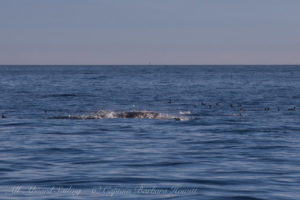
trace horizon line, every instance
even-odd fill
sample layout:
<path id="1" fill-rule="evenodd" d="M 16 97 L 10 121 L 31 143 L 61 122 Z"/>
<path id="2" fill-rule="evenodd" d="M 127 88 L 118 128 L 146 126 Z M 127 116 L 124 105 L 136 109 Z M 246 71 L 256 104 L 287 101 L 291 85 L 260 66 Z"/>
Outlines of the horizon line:
<path id="1" fill-rule="evenodd" d="M 0 66 L 300 66 L 300 64 L 0 64 Z"/>

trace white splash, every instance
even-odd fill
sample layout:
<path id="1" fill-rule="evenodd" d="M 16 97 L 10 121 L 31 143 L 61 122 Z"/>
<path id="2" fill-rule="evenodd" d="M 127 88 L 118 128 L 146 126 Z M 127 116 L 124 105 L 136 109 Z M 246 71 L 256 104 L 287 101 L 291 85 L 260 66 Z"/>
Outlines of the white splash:
<path id="1" fill-rule="evenodd" d="M 72 115 L 62 116 L 50 117 L 50 119 L 76 119 L 80 120 L 95 119 L 105 119 L 124 118 L 130 118 L 147 119 L 151 119 L 170 120 L 174 120 L 181 121 L 188 120 L 188 118 L 180 116 L 177 116 L 165 114 L 149 111 L 136 111 L 122 112 L 118 112 L 105 110 L 101 110 L 89 115 Z"/>
<path id="2" fill-rule="evenodd" d="M 188 115 L 192 113 L 189 111 L 179 111 L 179 114 L 186 115 Z"/>

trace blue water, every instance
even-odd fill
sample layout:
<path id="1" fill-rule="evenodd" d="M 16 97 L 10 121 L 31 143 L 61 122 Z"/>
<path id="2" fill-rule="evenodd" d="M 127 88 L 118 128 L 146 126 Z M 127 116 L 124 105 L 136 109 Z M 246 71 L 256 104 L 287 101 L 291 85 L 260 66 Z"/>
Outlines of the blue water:
<path id="1" fill-rule="evenodd" d="M 249 200 L 300 199 L 300 66 L 294 66 L 0 66 L 0 73 L 0 199 L 60 200 L 71 199 L 89 200 L 112 199 L 183 199 L 232 200 L 244 199 Z M 130 113 L 134 111 L 141 113 L 154 112 L 156 116 L 122 117 L 120 113 Z M 99 112 L 106 114 L 99 117 Z"/>

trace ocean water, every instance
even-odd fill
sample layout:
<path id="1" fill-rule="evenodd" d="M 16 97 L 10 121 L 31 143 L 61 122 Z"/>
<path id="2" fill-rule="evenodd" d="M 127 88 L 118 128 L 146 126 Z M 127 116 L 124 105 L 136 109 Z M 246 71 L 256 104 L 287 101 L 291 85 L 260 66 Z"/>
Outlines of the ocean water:
<path id="1" fill-rule="evenodd" d="M 141 199 L 150 199 L 259 200 L 300 200 L 300 66 L 294 66 L 0 66 L 0 199 L 60 200 Z"/>

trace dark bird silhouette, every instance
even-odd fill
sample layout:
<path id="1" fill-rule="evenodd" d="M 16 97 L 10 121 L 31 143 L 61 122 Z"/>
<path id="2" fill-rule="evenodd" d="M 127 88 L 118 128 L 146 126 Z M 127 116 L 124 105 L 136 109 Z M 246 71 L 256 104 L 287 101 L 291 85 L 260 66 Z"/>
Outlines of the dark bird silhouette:
<path id="1" fill-rule="evenodd" d="M 173 102 L 170 100 L 167 102 L 170 104 Z"/>
<path id="2" fill-rule="evenodd" d="M 278 106 L 277 109 L 278 113 L 280 110 L 280 108 Z"/>
<path id="3" fill-rule="evenodd" d="M 240 111 L 243 111 L 243 108 L 240 108 Z"/>
<path id="4" fill-rule="evenodd" d="M 269 111 L 270 109 L 271 108 L 267 107 L 266 106 L 265 111 Z"/>
<path id="5" fill-rule="evenodd" d="M 233 106 L 234 105 L 230 104 L 230 107 L 233 108 Z"/>
<path id="6" fill-rule="evenodd" d="M 3 114 L 5 113 L 2 113 L 2 118 L 6 118 L 7 117 Z"/>
<path id="7" fill-rule="evenodd" d="M 295 105 L 293 108 L 289 108 L 288 111 L 295 111 L 296 109 Z"/>
<path id="8" fill-rule="evenodd" d="M 216 106 L 219 106 L 219 103 L 216 103 Z"/>
<path id="9" fill-rule="evenodd" d="M 207 105 L 206 104 L 202 102 L 201 105 L 203 106 Z"/>
<path id="10" fill-rule="evenodd" d="M 212 106 L 212 105 L 208 105 L 210 109 Z"/>

